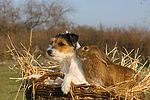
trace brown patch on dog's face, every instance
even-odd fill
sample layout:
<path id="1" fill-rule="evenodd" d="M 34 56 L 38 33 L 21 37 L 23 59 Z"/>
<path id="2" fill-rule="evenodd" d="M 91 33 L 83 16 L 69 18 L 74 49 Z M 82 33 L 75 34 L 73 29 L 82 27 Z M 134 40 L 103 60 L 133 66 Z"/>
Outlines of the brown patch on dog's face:
<path id="1" fill-rule="evenodd" d="M 52 38 L 52 44 L 53 46 L 51 47 L 56 49 L 61 53 L 67 54 L 68 53 L 73 53 L 74 51 L 74 47 L 69 45 L 68 45 L 67 41 L 61 38 L 55 39 L 57 38 Z"/>

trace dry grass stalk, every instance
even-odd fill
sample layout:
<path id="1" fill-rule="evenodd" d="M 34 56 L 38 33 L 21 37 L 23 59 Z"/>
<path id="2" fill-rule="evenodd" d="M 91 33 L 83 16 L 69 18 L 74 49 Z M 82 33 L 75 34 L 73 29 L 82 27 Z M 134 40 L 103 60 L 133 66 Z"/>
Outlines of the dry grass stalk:
<path id="1" fill-rule="evenodd" d="M 150 70 L 148 67 L 146 71 L 141 70 L 145 67 L 145 66 L 148 61 L 146 61 L 143 65 L 139 60 L 141 55 L 138 56 L 138 53 L 139 49 L 137 49 L 136 53 L 134 58 L 133 58 L 129 55 L 134 51 L 132 50 L 129 52 L 127 51 L 125 47 L 122 48 L 124 48 L 126 53 L 122 52 L 121 51 L 122 56 L 121 58 L 121 62 L 120 62 L 122 66 L 128 67 L 131 68 L 137 72 L 137 73 L 134 77 L 134 79 L 129 80 L 119 83 L 114 86 L 111 86 L 107 88 L 107 91 L 113 92 L 117 95 L 115 96 L 122 96 L 126 98 L 127 99 L 132 99 L 134 98 L 138 100 L 139 98 L 138 96 L 143 94 L 141 93 L 146 93 L 150 88 Z M 115 54 L 119 52 L 119 50 L 118 52 L 116 48 L 115 50 L 116 46 L 112 51 L 109 52 L 115 52 L 114 54 Z M 140 80 L 141 81 L 136 82 L 135 79 L 137 75 L 139 76 Z M 135 84 L 132 88 L 130 87 L 133 83 Z M 115 58 L 115 55 L 112 55 L 114 56 L 111 58 Z M 107 50 L 106 52 L 108 52 Z"/>
<path id="2" fill-rule="evenodd" d="M 146 72 L 142 70 L 147 62 L 143 63 L 145 64 L 140 63 L 140 54 L 138 57 L 138 53 L 139 49 L 138 48 L 134 58 L 133 59 L 130 55 L 133 51 L 132 49 L 129 53 L 124 47 L 125 51 L 125 53 L 123 52 L 119 53 L 119 52 L 116 45 L 115 46 L 109 53 L 107 50 L 107 44 L 106 46 L 106 55 L 108 55 L 113 54 L 111 60 L 114 62 L 120 59 L 115 57 L 120 54 L 122 55 L 121 59 L 119 63 L 123 66 L 131 68 L 136 71 L 140 79 L 141 80 L 137 82 L 135 81 L 136 79 L 135 78 L 131 80 L 123 81 L 125 82 L 118 83 L 114 86 L 106 87 L 108 88 L 97 85 L 97 87 L 96 88 L 91 85 L 77 85 L 79 86 L 74 85 L 72 86 L 71 91 L 72 91 L 71 94 L 72 98 L 80 98 L 81 94 L 82 96 L 85 94 L 90 96 L 94 93 L 97 97 L 104 98 L 99 96 L 102 95 L 103 91 L 108 92 L 105 94 L 109 93 L 109 98 L 122 98 L 122 97 L 126 99 L 139 99 L 139 95 L 146 92 L 150 89 L 150 71 L 148 68 Z M 34 56 L 29 53 L 31 44 L 32 36 L 32 31 L 31 31 L 29 47 L 28 50 L 21 44 L 24 49 L 23 52 L 24 50 L 25 55 L 22 54 L 16 50 L 9 36 L 8 35 L 13 50 L 8 46 L 12 56 L 15 58 L 18 63 L 20 67 L 19 68 L 21 71 L 22 78 L 12 78 L 10 79 L 15 79 L 18 81 L 22 81 L 27 82 L 27 84 L 25 88 L 25 90 L 31 86 L 32 84 L 33 88 L 33 94 L 35 95 L 35 90 L 34 88 L 38 87 L 42 83 L 43 85 L 43 83 L 48 86 L 53 80 L 52 76 L 56 76 L 57 77 L 59 76 L 63 77 L 65 75 L 57 71 L 52 69 L 54 68 L 58 68 L 58 64 L 52 65 L 49 64 L 49 67 L 45 66 L 41 66 L 34 57 Z M 80 86 L 83 90 L 81 93 L 78 89 Z M 20 89 L 18 89 L 18 93 L 17 92 L 16 99 L 19 92 Z M 131 87 L 129 86 L 134 83 L 135 84 Z M 49 90 L 45 90 L 48 92 L 49 92 Z M 60 85 L 57 87 L 60 88 Z M 38 89 L 36 92 L 37 93 L 38 93 Z M 91 98 L 89 97 L 87 96 L 87 98 Z M 86 96 L 83 97 L 86 98 Z M 28 79 L 28 83 L 27 81 Z"/>
<path id="3" fill-rule="evenodd" d="M 22 81 L 21 85 L 20 86 L 16 95 L 16 96 L 15 100 L 16 100 L 20 90 L 23 84 L 26 84 L 27 80 L 28 82 L 28 87 L 27 85 L 25 86 L 24 87 L 25 91 L 29 86 L 30 88 L 30 85 L 33 85 L 34 88 L 36 84 L 35 82 L 43 82 L 45 84 L 49 84 L 48 79 L 50 79 L 49 76 L 57 75 L 59 74 L 52 69 L 59 69 L 58 66 L 58 64 L 54 62 L 53 65 L 50 65 L 51 63 L 49 62 L 49 66 L 42 67 L 40 63 L 38 63 L 36 59 L 35 60 L 34 56 L 29 53 L 31 44 L 32 36 L 32 31 L 31 31 L 29 47 L 28 50 L 22 45 L 24 44 L 21 44 L 24 49 L 23 51 L 25 55 L 21 54 L 20 52 L 16 50 L 9 36 L 8 37 L 10 41 L 11 45 L 13 49 L 12 49 L 8 46 L 7 46 L 11 54 L 15 59 L 18 62 L 20 71 L 21 73 L 21 77 L 19 78 L 9 78 L 11 79 L 15 79 L 17 81 Z M 35 93 L 35 89 L 33 89 L 33 93 Z M 63 74 L 60 74 L 58 75 L 63 76 Z M 11 69 L 13 69 L 12 67 Z M 45 80 L 46 79 L 48 80 Z"/>

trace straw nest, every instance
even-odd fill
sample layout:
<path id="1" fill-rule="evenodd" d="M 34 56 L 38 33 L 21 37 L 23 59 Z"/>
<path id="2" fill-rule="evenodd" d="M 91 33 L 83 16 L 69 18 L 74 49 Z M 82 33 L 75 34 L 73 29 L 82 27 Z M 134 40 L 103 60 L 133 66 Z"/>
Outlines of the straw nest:
<path id="1" fill-rule="evenodd" d="M 104 87 L 97 85 L 88 84 L 76 85 L 72 83 L 71 86 L 70 92 L 66 95 L 64 95 L 61 91 L 61 83 L 55 83 L 55 79 L 58 77 L 64 78 L 65 74 L 60 72 L 59 64 L 55 62 L 47 62 L 43 64 L 43 61 L 41 64 L 36 58 L 28 52 L 30 51 L 31 39 L 30 40 L 29 48 L 27 49 L 22 45 L 24 49 L 24 51 L 23 49 L 24 54 L 22 54 L 18 51 L 15 48 L 10 40 L 12 48 L 8 46 L 8 47 L 11 54 L 16 60 L 18 62 L 20 71 L 20 78 L 9 78 L 12 79 L 16 79 L 17 81 L 21 81 L 20 87 L 19 88 L 15 99 L 16 99 L 19 92 L 22 88 L 26 96 L 27 100 L 36 99 L 40 100 L 57 99 L 102 99 L 121 100 L 126 99 L 133 100 L 138 99 L 140 100 L 145 98 L 145 93 L 149 91 L 150 85 L 150 70 L 147 68 L 145 68 L 146 62 L 144 64 L 140 63 L 140 56 L 138 56 L 138 50 L 137 50 L 134 58 L 133 59 L 130 55 L 133 51 L 132 49 L 129 53 L 124 47 L 125 52 L 120 52 L 117 50 L 117 46 L 115 46 L 109 53 L 107 50 L 107 45 L 106 48 L 106 55 L 111 56 L 111 60 L 114 62 L 119 62 L 117 63 L 123 65 L 121 66 L 129 67 L 135 70 L 140 79 L 140 81 L 135 84 L 132 88 L 130 88 L 131 84 L 135 81 L 133 79 L 116 84 L 118 85 L 108 87 Z M 116 59 L 117 55 L 121 55 L 121 58 L 117 58 Z"/>

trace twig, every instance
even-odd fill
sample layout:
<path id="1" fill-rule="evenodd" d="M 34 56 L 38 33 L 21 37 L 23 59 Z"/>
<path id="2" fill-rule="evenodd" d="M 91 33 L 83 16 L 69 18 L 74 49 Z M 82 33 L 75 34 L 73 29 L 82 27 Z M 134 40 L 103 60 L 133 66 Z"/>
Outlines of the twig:
<path id="1" fill-rule="evenodd" d="M 31 28 L 30 40 L 29 44 L 28 53 L 29 53 L 32 41 L 32 30 Z"/>
<path id="2" fill-rule="evenodd" d="M 23 83 L 21 83 L 18 89 L 18 91 L 16 95 L 15 100 L 16 100 L 20 91 L 22 84 Z"/>

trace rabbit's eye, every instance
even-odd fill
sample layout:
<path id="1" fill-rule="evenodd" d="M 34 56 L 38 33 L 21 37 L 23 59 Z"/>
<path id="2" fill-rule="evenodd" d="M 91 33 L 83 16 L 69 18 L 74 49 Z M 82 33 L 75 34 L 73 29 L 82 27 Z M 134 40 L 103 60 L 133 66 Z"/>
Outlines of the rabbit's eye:
<path id="1" fill-rule="evenodd" d="M 87 52 L 88 48 L 86 45 L 84 48 L 83 46 L 83 50 L 86 50 Z"/>

